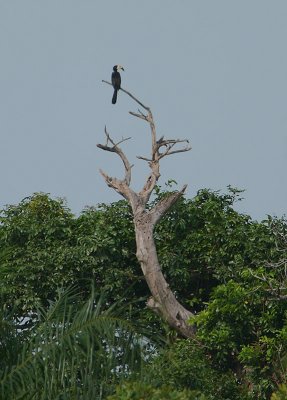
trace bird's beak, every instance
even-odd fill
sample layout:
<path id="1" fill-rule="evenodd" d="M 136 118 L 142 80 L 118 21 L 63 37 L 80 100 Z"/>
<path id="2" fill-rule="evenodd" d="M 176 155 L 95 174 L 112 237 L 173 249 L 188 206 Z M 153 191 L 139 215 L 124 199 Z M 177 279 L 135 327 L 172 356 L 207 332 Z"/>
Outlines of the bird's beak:
<path id="1" fill-rule="evenodd" d="M 124 72 L 124 68 L 122 67 L 121 68 Z"/>

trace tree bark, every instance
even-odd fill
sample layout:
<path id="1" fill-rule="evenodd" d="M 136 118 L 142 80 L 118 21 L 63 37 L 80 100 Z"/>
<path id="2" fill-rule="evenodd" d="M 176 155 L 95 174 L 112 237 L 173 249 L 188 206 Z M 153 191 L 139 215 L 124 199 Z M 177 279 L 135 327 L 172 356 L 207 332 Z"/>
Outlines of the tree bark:
<path id="1" fill-rule="evenodd" d="M 148 307 L 158 314 L 173 328 L 185 337 L 192 337 L 195 331 L 193 327 L 188 323 L 188 319 L 194 315 L 191 312 L 185 309 L 177 300 L 165 279 L 161 270 L 157 255 L 153 234 L 154 226 L 152 222 L 152 214 L 143 210 L 134 217 L 135 232 L 136 236 L 137 251 L 136 255 L 138 260 L 140 263 L 144 276 L 152 295 L 147 303 Z"/>

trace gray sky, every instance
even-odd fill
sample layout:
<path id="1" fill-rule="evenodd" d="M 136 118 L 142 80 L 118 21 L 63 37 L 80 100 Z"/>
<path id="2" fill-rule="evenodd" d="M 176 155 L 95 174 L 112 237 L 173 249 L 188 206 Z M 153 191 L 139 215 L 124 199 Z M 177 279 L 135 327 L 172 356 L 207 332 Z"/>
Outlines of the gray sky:
<path id="1" fill-rule="evenodd" d="M 133 138 L 122 146 L 134 165 L 134 188 L 139 188 L 148 171 L 144 161 L 137 161 L 135 155 L 149 155 L 149 129 L 145 123 L 128 115 L 129 110 L 137 111 L 137 105 L 121 91 L 116 106 L 111 105 L 112 88 L 102 83 L 102 79 L 110 80 L 113 65 L 119 63 L 125 67 L 122 77 L 122 86 L 152 108 L 157 125 L 158 135 L 173 138 L 189 138 L 193 151 L 169 157 L 162 162 L 162 185 L 170 178 L 175 179 L 179 185 L 188 184 L 187 196 L 191 198 L 200 188 L 223 189 L 229 184 L 245 190 L 245 200 L 238 205 L 238 210 L 260 220 L 268 214 L 280 216 L 286 212 L 287 194 L 286 180 L 287 160 L 287 50 L 287 0 L 206 0 L 202 1 L 188 0 L 105 1 L 93 0 L 0 0 L 0 168 L 2 173 L 0 205 L 17 203 L 23 198 L 39 191 L 66 198 L 73 212 L 78 213 L 87 205 L 118 200 L 119 196 L 106 186 L 98 172 L 100 166 L 111 175 L 123 176 L 122 166 L 113 154 L 100 151 L 95 144 L 104 142 L 104 124 L 116 140 L 128 135 Z"/>

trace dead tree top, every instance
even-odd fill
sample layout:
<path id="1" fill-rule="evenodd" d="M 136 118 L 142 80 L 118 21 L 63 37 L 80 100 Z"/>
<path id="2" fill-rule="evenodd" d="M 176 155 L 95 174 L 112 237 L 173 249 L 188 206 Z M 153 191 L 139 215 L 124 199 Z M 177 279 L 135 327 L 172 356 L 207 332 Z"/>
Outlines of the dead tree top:
<path id="1" fill-rule="evenodd" d="M 115 190 L 131 203 L 132 199 L 137 195 L 143 206 L 146 205 L 155 186 L 160 176 L 160 166 L 159 162 L 165 157 L 178 153 L 189 151 L 191 148 L 187 139 L 165 139 L 164 136 L 157 139 L 156 129 L 154 119 L 150 107 L 146 106 L 127 90 L 120 88 L 120 89 L 129 96 L 144 109 L 146 113 L 142 112 L 139 108 L 137 112 L 130 111 L 129 113 L 134 116 L 147 122 L 150 127 L 152 147 L 151 150 L 151 155 L 147 157 L 142 155 L 137 156 L 138 159 L 146 161 L 150 167 L 150 172 L 141 191 L 137 194 L 130 188 L 131 180 L 131 170 L 133 166 L 129 162 L 123 151 L 119 145 L 130 138 L 124 138 L 118 142 L 113 141 L 105 126 L 106 144 L 97 144 L 97 146 L 103 150 L 116 153 L 121 159 L 123 163 L 125 172 L 125 176 L 122 180 L 108 176 L 102 169 L 100 171 L 107 184 Z M 178 149 L 178 144 L 186 144 Z M 110 82 L 103 80 L 104 83 L 111 85 Z"/>

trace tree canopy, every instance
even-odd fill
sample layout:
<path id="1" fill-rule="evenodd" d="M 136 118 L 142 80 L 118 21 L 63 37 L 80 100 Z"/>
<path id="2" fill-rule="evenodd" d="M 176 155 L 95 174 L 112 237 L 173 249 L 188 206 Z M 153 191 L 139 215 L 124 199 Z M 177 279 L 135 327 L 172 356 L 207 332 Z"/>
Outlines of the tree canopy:
<path id="1" fill-rule="evenodd" d="M 180 198 L 156 228 L 154 232 L 158 255 L 165 278 L 181 303 L 195 314 L 191 322 L 197 329 L 196 338 L 186 341 L 170 329 L 166 323 L 146 307 L 149 291 L 136 258 L 136 247 L 130 206 L 124 201 L 85 209 L 77 218 L 62 199 L 53 199 L 45 193 L 37 193 L 12 206 L 5 207 L 1 213 L 0 238 L 0 295 L 3 320 L 0 330 L 0 377 L 3 390 L 7 390 L 7 373 L 15 377 L 13 367 L 24 360 L 37 346 L 35 341 L 41 326 L 50 326 L 56 314 L 51 318 L 50 314 L 59 300 L 59 293 L 74 287 L 77 293 L 77 300 L 68 300 L 78 308 L 65 315 L 67 327 L 73 325 L 73 318 L 84 313 L 83 309 L 91 297 L 91 291 L 104 294 L 105 301 L 101 307 L 103 313 L 110 309 L 116 311 L 115 304 L 120 304 L 122 326 L 129 323 L 129 330 L 141 335 L 143 343 L 150 343 L 150 356 L 142 356 L 140 371 L 132 362 L 130 369 L 136 374 L 131 376 L 116 374 L 113 378 L 108 391 L 95 387 L 95 398 L 103 398 L 105 393 L 120 399 L 132 399 L 132 387 L 137 387 L 137 393 L 151 393 L 149 398 L 159 399 L 167 390 L 171 399 L 268 399 L 279 384 L 286 384 L 287 355 L 286 290 L 286 220 L 269 216 L 263 222 L 253 221 L 249 216 L 236 212 L 233 205 L 240 199 L 240 191 L 231 188 L 225 193 L 201 189 L 193 199 Z M 73 364 L 80 353 L 74 338 L 75 352 L 68 350 L 69 356 L 65 365 L 74 365 L 76 371 L 81 371 L 83 358 L 79 357 L 77 367 Z M 150 206 L 166 195 L 165 191 L 157 187 L 155 198 L 151 200 Z M 26 398 L 37 387 L 28 379 Z M 31 370 L 44 368 L 43 360 L 35 360 Z M 94 344 L 92 333 L 88 330 L 84 339 Z M 134 384 L 135 375 L 140 374 L 141 387 Z M 284 398 L 284 386 L 273 398 Z M 56 347 L 67 353 L 67 343 Z M 115 390 L 120 379 L 127 382 Z M 11 348 L 18 349 L 14 354 Z M 91 302 L 96 308 L 96 301 Z"/>

